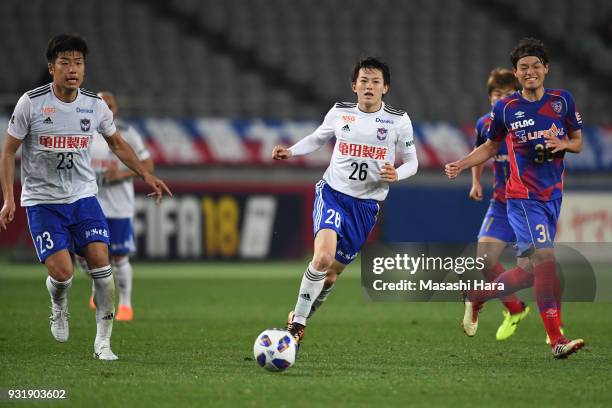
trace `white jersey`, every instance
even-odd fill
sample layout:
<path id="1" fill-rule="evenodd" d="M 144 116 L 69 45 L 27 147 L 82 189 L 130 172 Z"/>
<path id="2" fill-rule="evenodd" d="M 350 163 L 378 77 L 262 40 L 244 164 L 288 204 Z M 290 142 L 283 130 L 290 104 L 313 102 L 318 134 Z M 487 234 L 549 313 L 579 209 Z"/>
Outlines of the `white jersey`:
<path id="1" fill-rule="evenodd" d="M 75 100 L 70 103 L 61 102 L 54 94 L 50 83 L 23 94 L 18 101 L 8 127 L 7 133 L 22 141 L 21 176 L 22 188 L 21 205 L 25 207 L 40 204 L 62 204 L 74 202 L 81 198 L 93 196 L 97 193 L 95 174 L 90 164 L 90 147 L 95 129 L 108 138 L 116 132 L 112 113 L 106 104 L 95 93 L 80 89 Z"/>
<path id="2" fill-rule="evenodd" d="M 120 182 L 108 185 L 99 186 L 97 197 L 103 211 L 107 218 L 132 218 L 134 213 L 134 189 L 132 179 L 128 178 Z M 96 132 L 93 140 L 91 154 L 93 170 L 97 173 L 104 172 L 110 168 L 116 166 L 120 170 L 124 170 L 128 169 L 109 148 L 108 144 L 100 134 Z M 116 120 L 117 128 L 124 140 L 132 147 L 140 161 L 148 159 L 150 155 L 139 133 L 134 128 Z"/>
<path id="3" fill-rule="evenodd" d="M 314 135 L 319 139 L 328 141 L 335 135 L 336 140 L 330 164 L 322 178 L 335 190 L 356 198 L 382 201 L 386 198 L 389 188 L 388 182 L 381 181 L 379 174 L 386 162 L 394 165 L 396 154 L 415 152 L 412 124 L 406 112 L 395 109 L 383 103 L 380 111 L 369 113 L 361 111 L 356 103 L 339 102 L 329 111 L 321 125 L 315 130 Z"/>

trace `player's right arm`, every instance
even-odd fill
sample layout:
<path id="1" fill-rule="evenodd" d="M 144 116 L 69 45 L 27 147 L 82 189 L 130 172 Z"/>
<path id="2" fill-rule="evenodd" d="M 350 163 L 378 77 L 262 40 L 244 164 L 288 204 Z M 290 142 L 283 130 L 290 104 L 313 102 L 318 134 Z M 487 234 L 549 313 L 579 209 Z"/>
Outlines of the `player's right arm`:
<path id="1" fill-rule="evenodd" d="M 333 122 L 335 115 L 333 107 L 326 116 L 323 122 L 315 131 L 292 146 L 288 148 L 278 145 L 273 148 L 272 157 L 275 160 L 285 160 L 295 156 L 305 155 L 314 152 L 326 144 L 334 135 L 334 129 Z"/>
<path id="2" fill-rule="evenodd" d="M 16 207 L 14 199 L 13 185 L 16 153 L 22 143 L 22 141 L 13 137 L 9 134 L 7 134 L 4 143 L 0 160 L 0 168 L 1 172 L 0 177 L 4 202 L 1 210 L 0 211 L 0 230 L 6 230 L 8 225 L 14 218 Z"/>
<path id="3" fill-rule="evenodd" d="M 481 177 L 484 167 L 484 163 L 482 164 L 476 165 L 471 168 L 472 174 L 472 184 L 471 189 L 469 193 L 469 198 L 476 201 L 481 201 L 483 197 L 483 190 L 481 181 Z"/>
<path id="4" fill-rule="evenodd" d="M 445 172 L 449 179 L 455 179 L 463 170 L 482 164 L 495 155 L 499 149 L 501 142 L 489 139 L 484 144 L 472 151 L 469 155 L 458 161 L 445 165 Z"/>
<path id="5" fill-rule="evenodd" d="M 30 128 L 31 101 L 27 94 L 24 94 L 18 101 L 15 107 L 14 112 L 9 122 L 7 133 L 2 150 L 0 161 L 0 179 L 4 201 L 2 209 L 0 211 L 0 230 L 6 230 L 8 224 L 13 220 L 16 207 L 14 199 L 13 183 L 14 181 L 15 156 L 24 139 L 29 132 Z M 29 159 L 24 157 L 23 160 Z"/>

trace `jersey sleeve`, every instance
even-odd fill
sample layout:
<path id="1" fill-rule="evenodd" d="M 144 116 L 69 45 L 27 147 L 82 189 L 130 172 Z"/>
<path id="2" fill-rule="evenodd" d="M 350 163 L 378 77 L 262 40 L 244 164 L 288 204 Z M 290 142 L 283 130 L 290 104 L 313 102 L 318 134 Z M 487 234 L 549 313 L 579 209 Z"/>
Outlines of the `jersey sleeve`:
<path id="1" fill-rule="evenodd" d="M 409 153 L 413 153 L 417 151 L 414 142 L 413 127 L 410 119 L 406 113 L 402 117 L 400 126 L 399 131 L 398 139 L 396 143 L 396 154 L 398 157 L 402 157 Z"/>
<path id="2" fill-rule="evenodd" d="M 134 127 L 129 126 L 122 135 L 135 152 L 139 160 L 143 161 L 151 157 L 150 153 L 146 147 L 144 143 L 143 139 L 138 131 Z"/>
<path id="3" fill-rule="evenodd" d="M 475 129 L 475 147 L 478 147 L 486 142 L 486 138 L 485 131 L 487 130 L 490 119 L 490 117 L 488 118 L 481 118 L 476 122 Z"/>
<path id="4" fill-rule="evenodd" d="M 336 115 L 334 107 L 326 115 L 322 124 L 313 132 L 289 148 L 293 156 L 301 156 L 312 152 L 320 148 L 335 135 L 334 124 Z"/>
<path id="5" fill-rule="evenodd" d="M 16 105 L 13 113 L 9 121 L 7 132 L 11 136 L 22 141 L 29 132 L 30 127 L 31 101 L 27 94 L 23 94 Z"/>
<path id="6" fill-rule="evenodd" d="M 483 138 L 486 143 L 487 138 L 493 140 L 491 141 L 502 142 L 504 139 L 506 134 L 505 131 L 505 124 L 504 124 L 502 112 L 504 105 L 503 100 L 497 102 L 494 106 L 491 112 L 490 120 L 488 125 L 489 126 L 483 129 Z"/>
<path id="7" fill-rule="evenodd" d="M 97 131 L 106 138 L 111 137 L 117 131 L 115 124 L 113 120 L 113 115 L 111 111 L 106 104 L 101 99 L 98 104 L 99 106 L 98 113 L 99 111 L 99 119 Z"/>
<path id="8" fill-rule="evenodd" d="M 576 108 L 574 98 L 568 91 L 565 96 L 568 104 L 567 109 L 565 120 L 565 124 L 568 132 L 572 132 L 577 130 L 581 130 L 583 128 L 582 119 L 580 114 Z"/>

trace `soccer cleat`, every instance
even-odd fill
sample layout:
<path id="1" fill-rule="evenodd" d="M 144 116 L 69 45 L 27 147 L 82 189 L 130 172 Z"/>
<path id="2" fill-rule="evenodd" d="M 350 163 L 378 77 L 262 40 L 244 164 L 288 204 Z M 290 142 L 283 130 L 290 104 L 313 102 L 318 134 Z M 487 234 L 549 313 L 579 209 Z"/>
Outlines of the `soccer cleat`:
<path id="1" fill-rule="evenodd" d="M 111 361 L 118 360 L 118 356 L 113 353 L 110 347 L 110 342 L 102 342 L 94 345 L 94 349 L 93 358 L 98 360 Z"/>
<path id="2" fill-rule="evenodd" d="M 133 320 L 133 311 L 132 307 L 125 305 L 119 305 L 117 315 L 116 313 L 115 320 L 122 321 L 129 321 Z"/>
<path id="3" fill-rule="evenodd" d="M 50 322 L 51 332 L 55 340 L 59 342 L 66 342 L 69 337 L 69 325 L 68 320 L 70 316 L 67 310 L 67 305 L 63 308 L 53 305 L 51 307 L 51 311 Z"/>
<path id="4" fill-rule="evenodd" d="M 305 326 L 301 324 L 293 322 L 294 315 L 294 311 L 290 311 L 288 315 L 287 325 L 287 329 L 294 338 L 298 347 L 299 347 L 300 343 L 303 339 L 305 334 Z"/>
<path id="5" fill-rule="evenodd" d="M 89 299 L 89 305 L 90 309 L 95 310 L 96 310 L 96 306 L 95 304 L 93 295 L 91 295 Z"/>
<path id="6" fill-rule="evenodd" d="M 566 359 L 570 355 L 576 352 L 582 348 L 585 344 L 584 340 L 580 339 L 572 340 L 563 339 L 556 343 L 552 350 L 553 357 L 557 359 Z"/>
<path id="7" fill-rule="evenodd" d="M 551 345 L 551 342 L 549 337 L 547 334 L 546 339 L 546 341 L 545 341 L 547 345 Z M 563 327 L 560 327 L 560 331 L 562 335 L 564 335 L 564 331 Z"/>
<path id="8" fill-rule="evenodd" d="M 504 319 L 502 323 L 499 327 L 496 333 L 496 339 L 500 341 L 505 340 L 512 336 L 515 332 L 518 324 L 520 322 L 527 316 L 530 311 L 529 306 L 523 304 L 523 309 L 520 313 L 512 314 L 508 310 L 503 310 Z"/>
<path id="9" fill-rule="evenodd" d="M 478 327 L 478 315 L 483 306 L 483 302 L 472 302 L 467 299 L 467 294 L 464 297 L 464 316 L 462 322 L 463 331 L 467 336 L 471 337 L 475 335 Z"/>

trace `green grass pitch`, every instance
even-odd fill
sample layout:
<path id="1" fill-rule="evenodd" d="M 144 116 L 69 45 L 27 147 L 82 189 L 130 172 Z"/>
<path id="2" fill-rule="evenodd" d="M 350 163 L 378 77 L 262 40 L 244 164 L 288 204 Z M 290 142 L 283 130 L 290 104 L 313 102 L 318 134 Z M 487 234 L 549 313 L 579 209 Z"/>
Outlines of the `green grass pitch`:
<path id="1" fill-rule="evenodd" d="M 258 367 L 252 357 L 252 345 L 257 334 L 265 328 L 283 326 L 289 309 L 293 306 L 305 262 L 269 263 L 135 263 L 134 301 L 135 322 L 115 322 L 112 346 L 121 359 L 116 362 L 98 362 L 91 358 L 95 333 L 94 313 L 87 306 L 91 281 L 77 273 L 69 298 L 71 316 L 70 340 L 62 345 L 53 341 L 48 326 L 49 301 L 44 282 L 44 267 L 34 264 L 12 264 L 0 259 L 0 389 L 67 389 L 68 399 L 57 403 L 39 402 L 39 406 L 110 407 L 208 406 L 285 407 L 490 406 L 612 406 L 612 303 L 574 303 L 565 305 L 566 334 L 585 338 L 587 347 L 566 361 L 553 360 L 539 317 L 535 311 L 521 324 L 515 336 L 503 343 L 493 338 L 501 317 L 499 301 L 486 306 L 476 338 L 467 338 L 459 328 L 462 306 L 458 303 L 370 303 L 362 299 L 358 264 L 347 269 L 328 301 L 311 320 L 296 366 L 283 373 L 269 373 Z M 0 407 L 11 404 L 3 399 Z"/>

